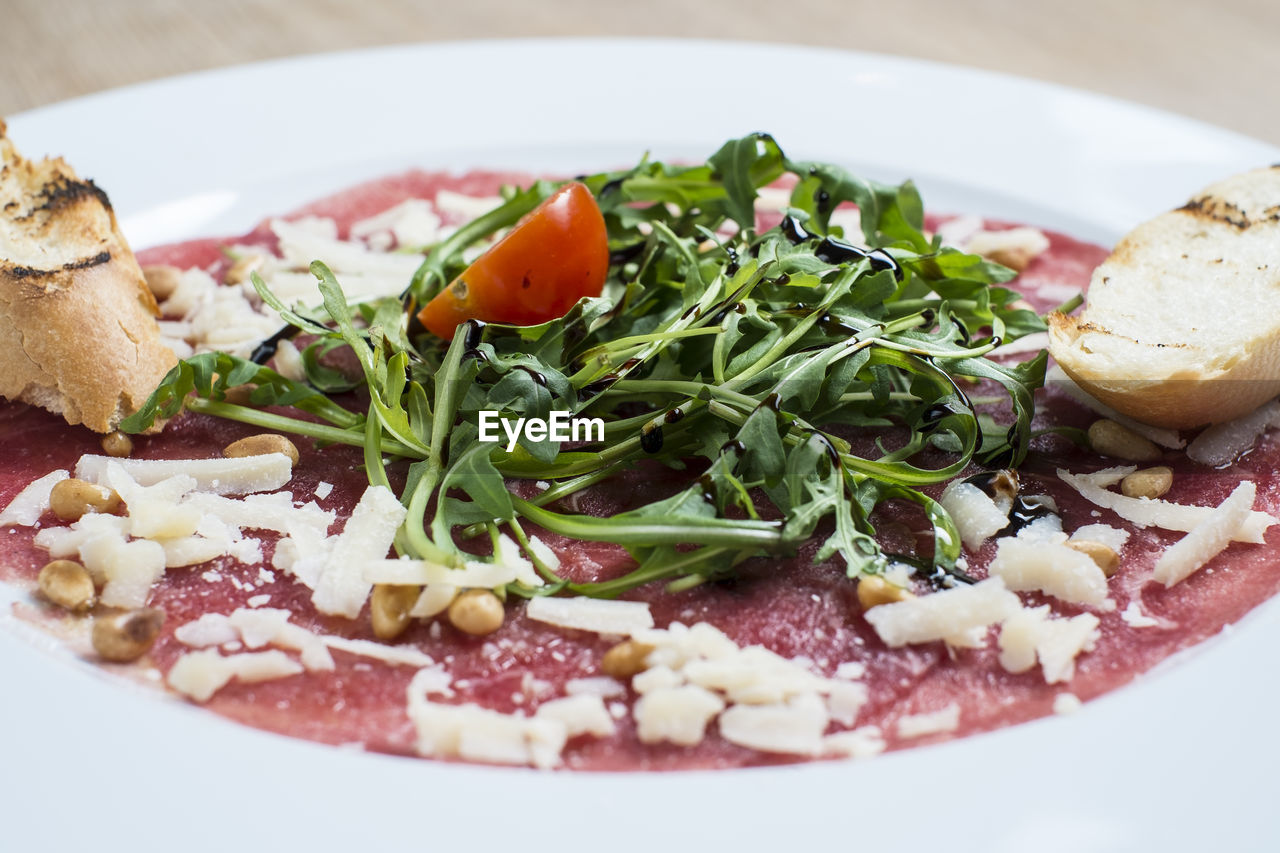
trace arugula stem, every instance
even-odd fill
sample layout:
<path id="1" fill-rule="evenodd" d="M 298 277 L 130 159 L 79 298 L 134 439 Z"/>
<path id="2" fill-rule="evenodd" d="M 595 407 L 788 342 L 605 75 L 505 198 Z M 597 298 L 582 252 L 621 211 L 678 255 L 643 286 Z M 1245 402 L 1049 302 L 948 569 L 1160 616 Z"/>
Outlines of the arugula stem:
<path id="1" fill-rule="evenodd" d="M 257 426 L 274 431 L 291 433 L 306 436 L 323 442 L 344 444 L 361 447 L 365 444 L 366 438 L 363 430 L 358 433 L 339 428 L 293 418 L 254 408 L 196 397 L 188 397 L 184 404 L 188 410 Z M 415 458 L 415 452 L 394 440 L 384 440 L 381 446 L 383 451 L 392 455 Z"/>

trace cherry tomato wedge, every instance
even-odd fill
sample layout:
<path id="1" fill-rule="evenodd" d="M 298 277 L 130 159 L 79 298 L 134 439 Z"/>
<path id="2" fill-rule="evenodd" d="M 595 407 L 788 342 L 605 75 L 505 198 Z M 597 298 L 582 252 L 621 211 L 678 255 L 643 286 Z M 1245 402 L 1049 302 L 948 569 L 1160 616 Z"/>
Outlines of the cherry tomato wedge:
<path id="1" fill-rule="evenodd" d="M 576 182 L 563 186 L 530 213 L 425 306 L 417 315 L 424 327 L 441 338 L 452 339 L 458 324 L 470 319 L 519 325 L 536 325 L 564 315 L 582 297 L 600 295 L 608 270 L 609 254 L 605 221 L 588 187 Z"/>

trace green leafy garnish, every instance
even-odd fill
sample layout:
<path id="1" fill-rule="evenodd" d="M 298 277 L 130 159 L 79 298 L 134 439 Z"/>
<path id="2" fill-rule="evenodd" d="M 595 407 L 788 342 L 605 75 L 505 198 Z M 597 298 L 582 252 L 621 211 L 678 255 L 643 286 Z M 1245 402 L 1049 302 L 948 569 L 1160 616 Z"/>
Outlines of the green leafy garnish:
<path id="1" fill-rule="evenodd" d="M 387 484 L 387 464 L 408 467 L 401 499 L 409 513 L 395 545 L 402 554 L 455 566 L 474 557 L 457 542 L 507 528 L 549 583 L 536 589 L 513 585 L 510 591 L 525 596 L 562 590 L 607 598 L 656 580 L 678 589 L 732 574 L 751 557 L 789 554 L 816 537 L 818 561 L 838 556 L 851 576 L 881 572 L 897 557 L 954 575 L 960 539 L 947 513 L 920 488 L 954 479 L 972 463 L 1017 465 L 1028 451 L 1035 391 L 1043 382 L 1045 357 L 1008 367 L 985 357 L 995 346 L 1044 327 L 1033 312 L 1016 308 L 1010 270 L 942 245 L 925 233 L 921 200 L 913 185 L 869 182 L 829 164 L 791 161 L 768 135 L 756 134 L 727 143 L 700 166 L 643 161 L 631 169 L 584 177 L 604 213 L 613 260 L 603 296 L 580 301 L 565 317 L 530 328 L 472 322 L 449 343 L 424 334 L 411 341 L 407 316 L 465 269 L 463 254 L 516 222 L 556 188 L 548 181 L 508 193 L 505 202 L 432 248 L 401 299 L 349 306 L 339 282 L 322 262 L 312 264 L 325 304 L 310 313 L 283 305 L 255 278 L 261 297 L 311 340 L 302 350 L 308 383 L 293 382 L 260 365 L 216 352 L 181 361 L 123 430 L 136 432 L 187 409 L 329 442 L 362 447 L 370 483 Z M 638 565 L 622 578 L 598 583 L 565 583 L 530 552 L 527 524 L 576 540 L 618 543 Z M 522 438 L 515 447 L 479 440 L 479 412 L 496 411 L 502 419 L 545 417 L 555 409 L 604 421 L 604 439 L 584 444 Z M 566 499 L 639 467 L 633 478 L 674 469 L 684 472 L 661 497 L 607 517 L 575 513 Z M 916 505 L 933 529 L 933 546 L 904 556 L 883 554 L 870 519 L 876 507 L 892 500 Z M 759 189 L 787 176 L 793 178 L 783 222 L 760 232 L 755 208 Z M 981 383 L 1004 390 L 1005 405 L 979 413 L 963 389 Z M 831 214 L 847 201 L 859 208 L 859 234 L 845 235 Z M 354 379 L 325 361 L 336 350 L 350 350 L 360 371 Z M 231 387 L 255 385 L 246 405 L 225 399 Z M 546 481 L 538 496 L 508 486 L 515 480 Z"/>

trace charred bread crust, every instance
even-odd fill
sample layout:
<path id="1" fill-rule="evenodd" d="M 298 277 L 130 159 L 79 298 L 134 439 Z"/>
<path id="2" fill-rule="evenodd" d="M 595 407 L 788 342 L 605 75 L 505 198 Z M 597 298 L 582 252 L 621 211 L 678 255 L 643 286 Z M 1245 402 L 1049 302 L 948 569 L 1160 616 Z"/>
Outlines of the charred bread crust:
<path id="1" fill-rule="evenodd" d="M 106 194 L 91 181 L 82 181 L 61 158 L 34 162 L 20 157 L 0 124 L 0 334 L 0 396 L 42 407 L 102 434 L 110 432 L 142 403 L 177 360 L 172 351 L 162 343 L 156 320 L 158 308 L 139 266 L 120 230 Z"/>
<path id="2" fill-rule="evenodd" d="M 1270 167 L 1236 175 L 1212 185 L 1180 207 L 1135 227 L 1093 273 L 1084 309 L 1077 316 L 1049 315 L 1049 351 L 1066 373 L 1087 392 L 1119 412 L 1151 425 L 1184 429 L 1233 420 L 1280 394 L 1280 167 Z"/>

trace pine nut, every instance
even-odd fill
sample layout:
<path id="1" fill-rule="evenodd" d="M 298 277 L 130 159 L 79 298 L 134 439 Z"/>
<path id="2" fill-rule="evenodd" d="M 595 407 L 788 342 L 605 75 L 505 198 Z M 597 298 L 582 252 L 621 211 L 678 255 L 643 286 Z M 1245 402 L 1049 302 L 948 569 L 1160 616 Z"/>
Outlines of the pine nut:
<path id="1" fill-rule="evenodd" d="M 133 442 L 129 435 L 118 430 L 102 437 L 100 444 L 104 452 L 109 456 L 119 458 L 125 458 L 130 456 L 133 450 Z"/>
<path id="2" fill-rule="evenodd" d="M 37 581 L 40 592 L 51 602 L 61 607 L 75 611 L 85 611 L 93 605 L 96 591 L 92 577 L 87 569 L 78 562 L 64 559 L 59 559 L 46 564 L 39 573 Z"/>
<path id="3" fill-rule="evenodd" d="M 628 679 L 646 669 L 648 655 L 654 650 L 654 646 L 633 640 L 626 640 L 610 648 L 602 658 L 601 670 L 607 675 L 620 680 Z"/>
<path id="4" fill-rule="evenodd" d="M 244 255 L 237 259 L 227 271 L 224 277 L 224 282 L 229 285 L 238 285 L 250 280 L 250 274 L 261 269 L 265 262 L 265 257 L 259 254 L 252 253 Z"/>
<path id="5" fill-rule="evenodd" d="M 56 516 L 65 521 L 76 521 L 88 512 L 113 513 L 121 506 L 121 499 L 114 490 L 74 478 L 59 481 L 52 489 L 50 495 L 50 507 Z"/>
<path id="6" fill-rule="evenodd" d="M 250 397 L 258 385 L 250 384 L 230 388 L 225 392 L 224 401 L 230 404 L 245 406 L 252 405 Z"/>
<path id="7" fill-rule="evenodd" d="M 377 584 L 373 589 L 370 604 L 371 619 L 373 632 L 379 639 L 387 641 L 396 639 L 408 628 L 412 620 L 410 614 L 421 592 L 420 587 L 413 585 Z"/>
<path id="8" fill-rule="evenodd" d="M 1164 466 L 1157 466 L 1150 468 L 1137 470 L 1123 479 L 1121 483 L 1121 492 L 1128 497 L 1149 498 L 1154 499 L 1163 496 L 1172 487 L 1173 473 L 1171 468 Z"/>
<path id="9" fill-rule="evenodd" d="M 990 483 L 993 494 L 992 496 L 998 505 L 1011 504 L 1018 494 L 1020 483 L 1017 471 L 1010 469 L 1002 469 L 993 474 Z"/>
<path id="10" fill-rule="evenodd" d="M 275 453 L 281 453 L 289 457 L 292 464 L 296 466 L 299 460 L 299 453 L 295 445 L 288 438 L 278 434 L 265 433 L 244 438 L 232 443 L 224 448 L 223 455 L 228 458 L 236 458 L 254 456 Z"/>
<path id="11" fill-rule="evenodd" d="M 494 632 L 502 626 L 505 616 L 505 610 L 502 602 L 493 592 L 483 589 L 471 589 L 460 594 L 449 607 L 447 612 L 450 622 L 457 628 L 465 633 L 477 636 L 483 636 Z"/>
<path id="12" fill-rule="evenodd" d="M 1094 451 L 1100 454 L 1130 461 L 1145 462 L 1152 461 L 1160 458 L 1161 452 L 1154 443 L 1116 422 L 1106 419 L 1100 419 L 1092 424 L 1087 431 L 1090 445 Z"/>
<path id="13" fill-rule="evenodd" d="M 1113 576 L 1118 569 L 1120 563 L 1118 554 L 1110 547 L 1102 543 L 1090 540 L 1067 541 L 1067 546 L 1088 556 L 1095 562 L 1107 577 Z"/>
<path id="14" fill-rule="evenodd" d="M 99 656 L 108 661 L 125 662 L 136 660 L 149 650 L 157 638 L 164 619 L 163 612 L 151 607 L 95 618 L 92 631 L 92 643 Z"/>
<path id="15" fill-rule="evenodd" d="M 154 265 L 141 268 L 149 290 L 157 301 L 164 301 L 170 298 L 179 285 L 182 270 L 174 266 L 164 265 Z"/>
<path id="16" fill-rule="evenodd" d="M 879 575 L 865 575 L 859 579 L 857 586 L 857 598 L 865 611 L 882 604 L 891 603 L 913 598 L 914 594 L 908 590 L 891 583 Z"/>

